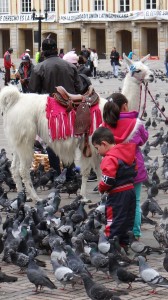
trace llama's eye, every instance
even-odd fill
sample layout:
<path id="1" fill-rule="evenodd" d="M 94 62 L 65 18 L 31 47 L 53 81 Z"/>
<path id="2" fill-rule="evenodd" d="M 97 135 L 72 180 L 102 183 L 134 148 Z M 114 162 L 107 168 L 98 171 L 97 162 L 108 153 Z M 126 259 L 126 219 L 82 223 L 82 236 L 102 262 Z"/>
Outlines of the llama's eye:
<path id="1" fill-rule="evenodd" d="M 142 71 L 140 70 L 137 70 L 133 72 L 137 73 L 140 73 Z"/>

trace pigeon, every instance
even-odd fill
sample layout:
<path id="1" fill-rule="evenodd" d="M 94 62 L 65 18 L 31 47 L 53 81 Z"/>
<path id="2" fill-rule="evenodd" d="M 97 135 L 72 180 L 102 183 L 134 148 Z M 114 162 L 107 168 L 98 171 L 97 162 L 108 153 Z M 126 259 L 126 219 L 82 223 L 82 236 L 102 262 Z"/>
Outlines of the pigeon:
<path id="1" fill-rule="evenodd" d="M 107 254 L 109 252 L 111 244 L 110 246 L 110 244 L 105 235 L 103 231 L 100 231 L 99 234 L 98 249 L 102 254 Z"/>
<path id="2" fill-rule="evenodd" d="M 149 266 L 146 261 L 144 257 L 142 256 L 138 256 L 139 264 L 139 272 L 142 279 L 145 282 L 154 289 L 150 292 L 153 294 L 156 294 L 156 288 L 159 287 L 163 287 L 168 288 L 168 280 L 160 275 L 157 271 Z"/>
<path id="3" fill-rule="evenodd" d="M 51 261 L 57 262 L 55 261 L 57 261 L 61 263 L 65 263 L 66 259 L 66 254 L 63 248 L 63 240 L 60 238 L 55 238 L 52 249 L 51 257 Z"/>
<path id="4" fill-rule="evenodd" d="M 124 283 L 128 284 L 128 288 L 132 289 L 132 282 L 137 281 L 136 279 L 140 277 L 136 275 L 131 272 L 130 272 L 125 269 L 121 267 L 120 266 L 117 270 L 116 274 L 118 278 L 118 280 L 120 283 Z"/>
<path id="5" fill-rule="evenodd" d="M 89 276 L 91 276 L 91 275 L 87 268 L 79 256 L 72 250 L 71 246 L 67 245 L 65 247 L 67 258 L 67 265 L 74 273 L 78 275 L 84 273 L 85 273 Z"/>
<path id="6" fill-rule="evenodd" d="M 164 157 L 165 156 L 168 154 L 168 144 L 165 142 L 164 141 L 161 147 L 161 153 Z"/>
<path id="7" fill-rule="evenodd" d="M 166 193 L 168 189 L 168 180 L 167 180 L 163 182 L 158 185 L 158 189 L 162 190 Z"/>
<path id="8" fill-rule="evenodd" d="M 85 290 L 88 296 L 91 300 L 120 300 L 120 298 L 115 294 L 119 294 L 119 292 L 114 292 L 111 290 L 110 290 L 103 285 L 99 283 L 94 282 L 89 276 L 85 274 L 81 274 L 82 279 L 84 283 Z"/>
<path id="9" fill-rule="evenodd" d="M 158 156 L 157 156 L 152 163 L 152 168 L 155 172 L 159 167 L 159 165 Z"/>
<path id="10" fill-rule="evenodd" d="M 151 119 L 149 118 L 147 122 L 145 124 L 145 128 L 148 129 L 150 127 L 151 123 Z"/>
<path id="11" fill-rule="evenodd" d="M 159 144 L 161 145 L 164 141 L 163 137 L 160 135 L 154 140 L 154 141 L 150 143 L 150 146 L 152 146 L 156 148 Z"/>
<path id="12" fill-rule="evenodd" d="M 33 259 L 30 259 L 28 266 L 27 272 L 27 276 L 30 282 L 34 284 L 36 288 L 35 292 L 39 291 L 38 290 L 39 285 L 41 291 L 44 286 L 45 286 L 51 289 L 57 289 L 56 285 L 51 281 L 43 270 L 39 267 L 37 265 L 34 261 Z"/>
<path id="13" fill-rule="evenodd" d="M 147 141 L 142 151 L 145 155 L 149 154 L 150 150 L 150 146 L 149 141 Z"/>
<path id="14" fill-rule="evenodd" d="M 90 247 L 84 245 L 84 242 L 82 238 L 81 239 L 79 235 L 76 236 L 78 237 L 72 237 L 71 241 L 75 248 L 75 254 L 77 254 L 83 262 L 85 264 L 91 265 L 91 259 L 89 254 L 91 249 Z"/>
<path id="15" fill-rule="evenodd" d="M 152 124 L 151 124 L 154 129 L 156 129 L 157 125 L 156 120 L 155 122 L 155 118 L 152 122 Z"/>
<path id="16" fill-rule="evenodd" d="M 160 179 L 155 170 L 152 175 L 152 178 L 151 178 L 154 183 L 155 181 L 155 184 L 159 184 L 160 183 Z"/>
<path id="17" fill-rule="evenodd" d="M 64 168 L 60 175 L 54 179 L 55 188 L 56 187 L 57 187 L 58 184 L 64 184 L 66 180 L 66 178 L 67 168 Z"/>
<path id="18" fill-rule="evenodd" d="M 0 283 L 7 282 L 15 282 L 19 279 L 16 277 L 8 275 L 1 271 L 1 267 L 0 269 Z"/>
<path id="19" fill-rule="evenodd" d="M 155 254 L 155 252 L 161 254 L 164 252 L 161 249 L 152 247 L 144 244 L 144 243 L 137 240 L 134 236 L 132 231 L 129 231 L 128 233 L 130 241 L 130 246 L 131 250 L 135 253 L 134 257 L 139 256 L 137 255 L 142 255 L 146 257 L 146 255 L 149 255 L 154 252 Z"/>
<path id="20" fill-rule="evenodd" d="M 108 267 L 109 262 L 109 258 L 102 254 L 98 252 L 98 247 L 96 243 L 90 243 L 89 246 L 91 247 L 90 254 L 92 267 L 93 265 L 96 269 L 96 271 L 101 271 L 107 275 L 108 277 L 108 273 L 109 265 Z"/>
<path id="21" fill-rule="evenodd" d="M 149 210 L 152 214 L 152 216 L 153 218 L 156 213 L 158 213 L 160 215 L 164 214 L 163 213 L 163 211 L 155 199 L 152 198 L 147 200 L 149 200 Z"/>
<path id="22" fill-rule="evenodd" d="M 163 211 L 163 214 L 159 222 L 159 224 L 157 223 L 155 227 L 155 230 L 153 231 L 153 235 L 157 242 L 159 243 L 160 247 L 168 247 L 167 231 L 168 221 L 168 210 L 166 206 Z"/>
<path id="23" fill-rule="evenodd" d="M 156 185 L 156 181 L 155 182 L 156 179 L 154 176 L 155 176 L 153 172 L 153 177 L 155 180 L 153 181 L 152 179 L 152 186 L 148 188 L 147 195 L 148 193 L 148 197 L 149 199 L 157 196 L 158 194 L 158 186 Z"/>
<path id="24" fill-rule="evenodd" d="M 73 288 L 77 281 L 80 281 L 80 276 L 76 275 L 69 267 L 65 266 L 62 265 L 57 262 L 59 261 L 55 261 L 51 260 L 51 262 L 56 279 L 63 285 L 63 289 L 65 289 L 65 287 L 67 284 L 71 284 Z"/>

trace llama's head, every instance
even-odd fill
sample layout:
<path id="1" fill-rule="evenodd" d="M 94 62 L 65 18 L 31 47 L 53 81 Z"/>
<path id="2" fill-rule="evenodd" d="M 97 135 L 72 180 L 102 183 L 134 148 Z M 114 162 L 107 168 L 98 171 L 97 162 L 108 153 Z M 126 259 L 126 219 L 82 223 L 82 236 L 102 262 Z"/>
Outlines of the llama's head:
<path id="1" fill-rule="evenodd" d="M 123 57 L 127 64 L 129 69 L 130 75 L 135 78 L 139 81 L 148 82 L 153 82 L 154 78 L 154 74 L 153 73 L 149 68 L 148 66 L 143 63 L 150 57 L 150 54 L 149 54 L 144 57 L 139 61 L 133 61 L 128 58 L 124 53 L 123 56 Z"/>

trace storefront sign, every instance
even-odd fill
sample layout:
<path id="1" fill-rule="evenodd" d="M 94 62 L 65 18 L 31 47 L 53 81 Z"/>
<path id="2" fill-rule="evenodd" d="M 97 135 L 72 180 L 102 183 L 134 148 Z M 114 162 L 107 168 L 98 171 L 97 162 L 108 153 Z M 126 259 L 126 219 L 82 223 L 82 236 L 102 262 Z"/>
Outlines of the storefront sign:
<path id="1" fill-rule="evenodd" d="M 104 12 L 100 11 L 96 12 L 97 11 L 92 12 L 74 13 L 64 14 L 60 15 L 59 19 L 59 23 L 70 23 L 80 21 L 101 21 L 105 22 L 110 21 L 121 21 L 142 20 L 168 20 L 168 10 L 143 10 L 139 11 L 133 11 L 118 13 Z"/>
<path id="2" fill-rule="evenodd" d="M 22 14 L 16 15 L 0 14 L 0 23 L 23 23 L 38 22 L 38 20 L 33 20 L 32 15 L 33 14 Z M 56 16 L 57 15 L 48 13 L 48 16 L 46 21 L 44 18 L 43 22 L 52 22 L 56 21 Z"/>

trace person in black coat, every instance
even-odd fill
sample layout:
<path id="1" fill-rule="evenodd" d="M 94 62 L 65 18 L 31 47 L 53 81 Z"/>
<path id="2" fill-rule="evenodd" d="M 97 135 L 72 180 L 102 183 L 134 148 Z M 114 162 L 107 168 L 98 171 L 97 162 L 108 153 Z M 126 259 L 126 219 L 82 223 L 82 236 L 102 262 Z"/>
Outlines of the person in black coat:
<path id="1" fill-rule="evenodd" d="M 30 78 L 29 86 L 30 92 L 42 94 L 50 94 L 54 93 L 56 86 L 63 86 L 69 93 L 76 94 L 81 93 L 83 89 L 83 85 L 81 80 L 78 74 L 76 66 L 67 62 L 59 57 L 58 56 L 57 48 L 55 40 L 50 38 L 46 38 L 42 43 L 42 50 L 44 54 L 45 60 L 42 62 L 37 64 L 34 68 Z M 58 157 L 50 147 L 46 148 L 49 158 L 50 166 L 56 170 L 58 175 L 61 173 L 60 166 L 60 162 Z M 68 170 L 67 174 L 70 179 L 73 167 L 73 163 Z"/>
<path id="2" fill-rule="evenodd" d="M 27 55 L 23 56 L 22 55 L 22 60 L 19 66 L 19 68 L 16 74 L 16 78 L 19 79 L 22 87 L 22 92 L 25 93 L 29 93 L 29 89 L 28 86 L 32 70 L 33 70 L 34 66 L 31 61 L 29 56 Z"/>
<path id="3" fill-rule="evenodd" d="M 114 46 L 111 52 L 110 58 L 112 67 L 113 67 L 113 73 L 115 78 L 119 77 L 118 76 L 119 59 L 119 53 L 117 52 L 115 47 Z"/>
<path id="4" fill-rule="evenodd" d="M 42 41 L 42 49 L 44 54 L 45 60 L 42 62 L 37 64 L 34 68 L 30 78 L 29 87 L 30 92 L 34 93 L 45 94 L 50 94 L 54 93 L 56 86 L 63 86 L 69 93 L 76 94 L 81 93 L 83 88 L 82 83 L 78 74 L 76 67 L 71 64 L 71 65 L 64 60 L 59 57 L 58 56 L 57 48 L 56 43 L 53 39 L 49 38 Z"/>

